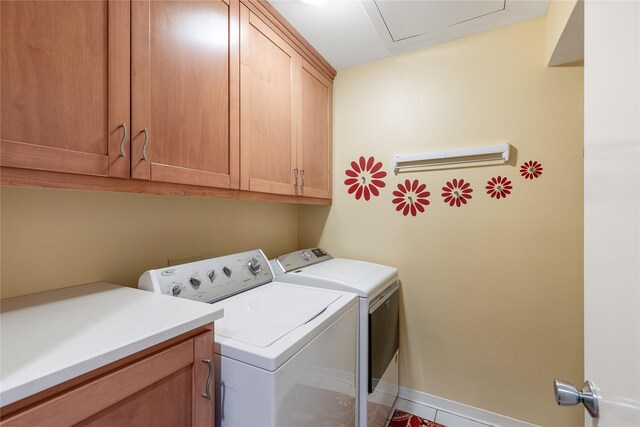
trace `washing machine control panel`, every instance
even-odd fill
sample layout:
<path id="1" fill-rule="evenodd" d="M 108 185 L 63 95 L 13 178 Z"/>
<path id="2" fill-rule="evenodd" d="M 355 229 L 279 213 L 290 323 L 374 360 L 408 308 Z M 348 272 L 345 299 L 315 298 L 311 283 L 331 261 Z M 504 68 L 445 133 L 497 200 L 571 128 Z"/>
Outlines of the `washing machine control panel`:
<path id="1" fill-rule="evenodd" d="M 272 281 L 274 276 L 266 257 L 260 249 L 247 252 L 194 262 L 145 272 L 140 278 L 138 287 L 144 289 L 172 296 L 204 302 L 214 302 L 243 291 Z"/>
<path id="2" fill-rule="evenodd" d="M 297 270 L 314 264 L 332 259 L 332 256 L 322 249 L 320 248 L 310 248 L 278 256 L 275 260 L 275 267 L 278 272 L 284 272 L 284 273 Z"/>

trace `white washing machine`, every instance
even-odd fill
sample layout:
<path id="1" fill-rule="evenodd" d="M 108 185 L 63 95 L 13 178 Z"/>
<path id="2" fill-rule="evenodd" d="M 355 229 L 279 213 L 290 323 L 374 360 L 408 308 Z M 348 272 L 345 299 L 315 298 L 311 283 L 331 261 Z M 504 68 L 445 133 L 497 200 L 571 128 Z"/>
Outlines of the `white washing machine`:
<path id="1" fill-rule="evenodd" d="M 398 394 L 399 307 L 399 285 L 397 269 L 382 265 L 355 260 L 333 258 L 325 251 L 319 248 L 313 248 L 282 255 L 271 261 L 278 281 L 316 287 L 334 291 L 345 291 L 358 293 L 359 299 L 359 380 L 358 404 L 359 410 L 359 427 L 384 426 Z"/>
<path id="2" fill-rule="evenodd" d="M 139 288 L 176 297 L 211 303 L 224 309 L 224 317 L 215 323 L 215 378 L 216 426 L 239 427 L 294 427 L 328 425 L 355 426 L 357 413 L 357 347 L 358 297 L 352 293 L 297 286 L 273 281 L 274 275 L 269 263 L 261 250 L 247 252 L 144 272 L 139 281 Z"/>

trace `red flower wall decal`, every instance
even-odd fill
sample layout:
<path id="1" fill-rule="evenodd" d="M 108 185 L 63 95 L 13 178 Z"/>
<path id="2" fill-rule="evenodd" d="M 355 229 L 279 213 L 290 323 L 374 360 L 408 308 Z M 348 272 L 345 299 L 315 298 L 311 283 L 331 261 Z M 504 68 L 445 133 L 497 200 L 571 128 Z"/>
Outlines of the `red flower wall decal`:
<path id="1" fill-rule="evenodd" d="M 472 198 L 471 194 L 468 194 L 474 191 L 471 189 L 469 183 L 465 183 L 463 179 L 458 180 L 454 178 L 451 182 L 447 182 L 445 187 L 442 187 L 443 192 L 441 197 L 444 197 L 444 202 L 449 203 L 450 207 L 455 205 L 459 208 L 462 204 L 466 204 L 468 200 Z"/>
<path id="2" fill-rule="evenodd" d="M 374 157 L 369 157 L 367 161 L 362 155 L 357 163 L 354 161 L 351 162 L 351 168 L 344 171 L 348 178 L 343 183 L 349 187 L 348 194 L 355 194 L 356 201 L 363 197 L 367 202 L 372 196 L 376 197 L 380 194 L 378 188 L 385 188 L 385 183 L 381 179 L 387 176 L 387 172 L 379 170 L 383 167 L 382 162 L 375 163 Z"/>
<path id="3" fill-rule="evenodd" d="M 420 184 L 418 180 L 414 180 L 412 184 L 411 180 L 406 180 L 404 184 L 398 184 L 398 190 L 393 191 L 393 195 L 397 197 L 392 200 L 392 203 L 396 204 L 396 211 L 402 211 L 403 215 L 407 216 L 410 212 L 412 216 L 416 216 L 418 212 L 423 213 L 425 212 L 424 206 L 431 204 L 427 198 L 430 194 L 430 192 L 426 191 L 426 184 Z"/>
<path id="4" fill-rule="evenodd" d="M 509 194 L 513 188 L 510 181 L 508 181 L 506 177 L 497 176 L 499 177 L 494 177 L 487 181 L 487 187 L 486 185 L 487 192 L 491 197 L 496 199 L 505 198 Z"/>
<path id="5" fill-rule="evenodd" d="M 526 179 L 531 179 L 538 178 L 542 173 L 543 169 L 540 163 L 536 161 L 531 160 L 526 162 L 521 166 L 520 170 L 520 174 Z"/>

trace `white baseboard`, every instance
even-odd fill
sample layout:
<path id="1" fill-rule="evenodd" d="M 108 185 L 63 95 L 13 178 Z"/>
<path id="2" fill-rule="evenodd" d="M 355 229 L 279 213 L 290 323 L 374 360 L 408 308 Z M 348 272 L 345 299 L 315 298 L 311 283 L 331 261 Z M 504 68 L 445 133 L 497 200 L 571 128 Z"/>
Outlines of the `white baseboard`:
<path id="1" fill-rule="evenodd" d="M 407 400 L 422 404 L 427 406 L 486 424 L 494 426 L 505 427 L 540 427 L 534 424 L 512 418 L 496 413 L 464 404 L 426 393 L 400 386 L 398 397 Z"/>

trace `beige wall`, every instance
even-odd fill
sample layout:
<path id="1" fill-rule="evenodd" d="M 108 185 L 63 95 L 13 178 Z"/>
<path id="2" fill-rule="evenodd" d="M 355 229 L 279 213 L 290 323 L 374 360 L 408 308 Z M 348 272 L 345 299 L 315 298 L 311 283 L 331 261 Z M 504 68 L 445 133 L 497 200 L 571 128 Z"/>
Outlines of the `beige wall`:
<path id="1" fill-rule="evenodd" d="M 583 0 L 552 0 L 549 5 L 548 11 L 545 19 L 546 23 L 546 61 L 549 66 L 556 66 L 584 60 L 584 4 Z"/>
<path id="2" fill-rule="evenodd" d="M 552 380 L 557 377 L 581 384 L 583 367 L 582 270 L 583 135 L 580 109 L 583 87 L 582 67 L 545 68 L 545 20 L 538 19 L 339 72 L 334 89 L 334 202 L 332 207 L 300 207 L 300 246 L 320 245 L 336 256 L 359 258 L 398 267 L 402 282 L 401 343 L 401 382 L 404 386 L 546 426 L 580 426 L 583 418 L 581 408 L 558 408 L 553 399 Z M 511 142 L 515 161 L 508 165 L 407 173 L 396 177 L 391 171 L 392 155 L 450 148 L 493 144 Z M 374 155 L 389 173 L 381 196 L 368 202 L 357 201 L 346 192 L 344 170 L 361 155 Z M 425 213 L 414 218 L 398 215 L 391 202 L 391 191 L 405 177 L 426 182 L 431 202 Z M 460 209 L 443 204 L 440 189 L 445 181 L 455 177 L 471 181 L 474 191 L 470 204 Z M 514 183 L 513 195 L 501 200 L 491 200 L 484 191 L 486 179 L 498 175 L 508 176 Z M 539 180 L 526 181 L 518 175 L 518 165 L 529 159 L 540 160 L 545 169 Z"/>
<path id="3" fill-rule="evenodd" d="M 1 187 L 0 211 L 1 229 L 1 297 L 4 298 L 95 281 L 105 281 L 136 287 L 138 278 L 143 271 L 168 265 L 166 260 L 203 255 L 217 256 L 261 247 L 271 257 L 297 248 L 297 206 L 262 202 L 229 201 L 202 198 L 5 187 Z"/>
<path id="4" fill-rule="evenodd" d="M 299 207 L 279 204 L 180 197 L 1 187 L 1 294 L 2 298 L 99 280 L 134 286 L 141 271 L 166 265 L 167 259 L 206 255 L 212 256 L 261 247 L 271 256 L 301 247 L 321 245 L 335 255 L 374 261 L 399 267 L 403 285 L 401 382 L 404 386 L 546 426 L 582 426 L 582 408 L 556 408 L 550 384 L 555 377 L 582 383 L 582 122 L 579 116 L 583 79 L 583 68 L 545 68 L 545 19 L 538 19 L 340 72 L 334 89 L 334 203 L 332 207 Z M 389 167 L 392 154 L 507 142 L 513 144 L 515 161 L 506 166 L 469 168 L 393 175 Z M 346 193 L 344 170 L 360 155 L 372 155 L 382 160 L 389 174 L 380 197 L 368 202 L 356 201 Z M 391 202 L 391 190 L 404 178 L 421 179 L 432 193 L 426 214 L 413 218 L 397 214 Z M 443 204 L 439 189 L 445 180 L 456 177 L 471 181 L 475 190 L 470 205 L 455 209 Z M 483 190 L 486 179 L 496 175 L 507 175 L 514 183 L 514 193 L 503 201 L 490 200 Z M 530 158 L 543 162 L 544 175 L 532 183 L 518 176 L 517 165 Z"/>

